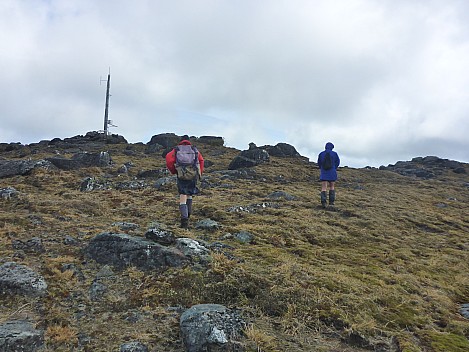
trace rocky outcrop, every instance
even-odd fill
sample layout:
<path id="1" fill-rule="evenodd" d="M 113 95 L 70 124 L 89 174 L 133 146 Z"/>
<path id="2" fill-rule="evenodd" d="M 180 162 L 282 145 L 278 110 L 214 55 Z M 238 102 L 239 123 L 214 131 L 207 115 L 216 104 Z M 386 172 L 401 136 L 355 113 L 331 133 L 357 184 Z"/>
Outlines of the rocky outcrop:
<path id="1" fill-rule="evenodd" d="M 160 134 L 152 136 L 151 140 L 146 144 L 149 145 L 157 144 L 163 147 L 164 148 L 170 148 L 175 146 L 180 142 L 181 138 L 181 137 L 173 133 L 163 133 L 165 134 Z"/>
<path id="2" fill-rule="evenodd" d="M 291 145 L 286 143 L 278 143 L 278 144 L 274 146 L 266 145 L 259 148 L 265 150 L 270 154 L 268 155 L 279 157 L 297 157 L 301 156 L 297 151 L 294 146 Z"/>
<path id="3" fill-rule="evenodd" d="M 103 151 L 98 153 L 92 153 L 84 152 L 73 155 L 71 159 L 60 157 L 55 157 L 47 158 L 46 160 L 58 168 L 62 170 L 72 170 L 81 168 L 86 167 L 107 167 L 112 165 L 112 160 L 108 152 Z"/>
<path id="4" fill-rule="evenodd" d="M 102 233 L 93 238 L 84 250 L 85 256 L 92 259 L 101 264 L 108 264 L 120 270 L 130 266 L 134 266 L 142 270 L 164 269 L 170 267 L 181 267 L 188 264 L 188 258 L 179 250 L 173 247 L 167 247 L 150 240 L 125 234 L 107 233 Z"/>
<path id="5" fill-rule="evenodd" d="M 211 136 L 202 136 L 198 138 L 197 137 L 197 142 L 203 143 L 206 144 L 213 146 L 224 146 L 224 141 L 223 137 Z"/>
<path id="6" fill-rule="evenodd" d="M 229 309 L 222 305 L 214 304 L 201 304 L 193 306 L 182 314 L 180 320 L 180 329 L 186 352 L 219 351 L 245 351 L 239 342 L 245 324 L 243 320 L 237 312 Z"/>
<path id="7" fill-rule="evenodd" d="M 270 159 L 269 153 L 264 149 L 259 148 L 256 148 L 243 151 L 237 156 L 232 160 L 229 166 L 229 170 L 234 170 L 244 168 L 249 168 L 269 161 Z"/>
<path id="8" fill-rule="evenodd" d="M 465 174 L 466 170 L 464 164 L 457 161 L 439 158 L 435 156 L 429 156 L 425 157 L 418 157 L 414 158 L 410 161 L 399 161 L 393 165 L 391 164 L 387 166 L 380 166 L 379 170 L 385 170 L 395 172 L 405 176 L 415 177 L 425 179 L 430 179 L 440 175 L 445 171 L 450 170 L 458 174 Z"/>
<path id="9" fill-rule="evenodd" d="M 0 325 L 0 351 L 19 352 L 31 352 L 38 351 L 44 342 L 44 336 L 43 331 L 37 330 L 31 322 L 23 320 L 15 320 L 13 321 L 8 321 Z"/>
<path id="10" fill-rule="evenodd" d="M 39 167 L 46 168 L 46 169 L 50 167 L 50 163 L 46 161 L 42 160 L 0 160 L 0 178 L 3 178 L 15 176 L 20 176 L 29 174 L 34 169 Z"/>
<path id="11" fill-rule="evenodd" d="M 7 294 L 12 294 L 30 296 L 43 296 L 46 294 L 47 284 L 43 277 L 28 267 L 14 262 L 8 262 L 0 266 L 0 293 Z"/>

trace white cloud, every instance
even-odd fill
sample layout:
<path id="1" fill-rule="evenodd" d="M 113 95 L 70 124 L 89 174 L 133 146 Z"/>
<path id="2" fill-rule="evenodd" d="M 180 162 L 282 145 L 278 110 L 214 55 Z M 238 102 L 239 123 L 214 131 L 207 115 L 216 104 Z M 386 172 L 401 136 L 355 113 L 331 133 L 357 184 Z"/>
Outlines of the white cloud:
<path id="1" fill-rule="evenodd" d="M 426 154 L 469 161 L 467 138 L 468 133 L 469 49 L 469 5 L 459 1 L 388 1 L 352 0 L 335 2 L 325 1 L 175 1 L 106 1 L 76 0 L 24 1 L 4 0 L 0 6 L 0 91 L 2 124 L 0 140 L 28 143 L 47 138 L 71 136 L 102 128 L 105 85 L 99 85 L 99 77 L 105 78 L 110 65 L 112 74 L 110 116 L 118 127 L 111 130 L 133 142 L 150 140 L 152 134 L 167 132 L 221 135 L 231 147 L 246 148 L 248 143 L 265 144 L 290 143 L 313 160 L 329 139 L 343 155 L 344 163 L 353 166 L 378 165 Z"/>

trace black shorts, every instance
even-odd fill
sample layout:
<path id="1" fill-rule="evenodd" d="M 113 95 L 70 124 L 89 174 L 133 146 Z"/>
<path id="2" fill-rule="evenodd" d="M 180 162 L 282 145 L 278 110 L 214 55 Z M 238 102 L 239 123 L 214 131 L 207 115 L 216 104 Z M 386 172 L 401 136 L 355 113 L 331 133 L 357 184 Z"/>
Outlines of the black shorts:
<path id="1" fill-rule="evenodd" d="M 196 179 L 192 180 L 183 180 L 177 179 L 177 183 L 178 191 L 179 194 L 188 195 L 195 195 L 199 193 L 199 190 L 197 186 L 197 181 Z"/>

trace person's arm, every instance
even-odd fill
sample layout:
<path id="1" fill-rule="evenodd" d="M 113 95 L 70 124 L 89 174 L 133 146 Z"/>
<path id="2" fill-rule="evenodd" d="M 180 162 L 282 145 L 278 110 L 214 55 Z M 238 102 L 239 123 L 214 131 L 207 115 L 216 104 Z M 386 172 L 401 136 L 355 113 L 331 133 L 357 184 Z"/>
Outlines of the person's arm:
<path id="1" fill-rule="evenodd" d="M 322 164 L 321 155 L 322 157 L 322 151 L 318 156 L 318 158 L 317 163 L 319 168 L 321 168 Z"/>
<path id="2" fill-rule="evenodd" d="M 336 163 L 335 168 L 337 169 L 339 167 L 340 163 L 340 159 L 338 154 L 336 152 Z"/>
<path id="3" fill-rule="evenodd" d="M 175 156 L 175 151 L 174 149 L 167 153 L 165 158 L 166 160 L 166 165 L 171 174 L 176 174 L 175 161 L 176 163 Z"/>
<path id="4" fill-rule="evenodd" d="M 204 171 L 204 159 L 202 155 L 199 150 L 198 155 L 198 159 L 200 167 L 200 173 L 202 174 Z"/>

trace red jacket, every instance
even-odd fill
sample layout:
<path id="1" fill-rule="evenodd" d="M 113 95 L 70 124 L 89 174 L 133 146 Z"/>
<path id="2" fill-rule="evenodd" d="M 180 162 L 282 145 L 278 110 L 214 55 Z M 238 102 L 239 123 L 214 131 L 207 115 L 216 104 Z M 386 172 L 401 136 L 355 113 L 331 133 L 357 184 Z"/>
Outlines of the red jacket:
<path id="1" fill-rule="evenodd" d="M 176 160 L 175 151 L 173 148 L 166 156 L 166 165 L 171 174 L 176 174 L 176 170 L 175 166 Z M 200 174 L 202 174 L 204 170 L 204 160 L 202 155 L 199 150 L 198 155 L 198 159 L 200 167 Z M 182 140 L 178 145 L 191 145 L 190 141 L 186 140 Z"/>

